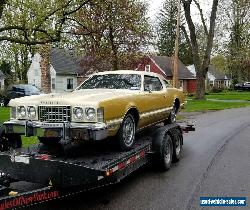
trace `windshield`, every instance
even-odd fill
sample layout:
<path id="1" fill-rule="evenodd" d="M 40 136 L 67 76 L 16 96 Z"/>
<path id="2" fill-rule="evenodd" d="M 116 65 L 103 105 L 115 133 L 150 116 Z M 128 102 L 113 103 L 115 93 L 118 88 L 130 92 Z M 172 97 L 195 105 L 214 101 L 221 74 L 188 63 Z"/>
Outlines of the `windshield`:
<path id="1" fill-rule="evenodd" d="M 84 82 L 78 89 L 125 89 L 136 90 L 140 90 L 141 86 L 141 76 L 137 74 L 107 74 L 103 75 L 95 75 L 93 76 L 89 79 Z"/>

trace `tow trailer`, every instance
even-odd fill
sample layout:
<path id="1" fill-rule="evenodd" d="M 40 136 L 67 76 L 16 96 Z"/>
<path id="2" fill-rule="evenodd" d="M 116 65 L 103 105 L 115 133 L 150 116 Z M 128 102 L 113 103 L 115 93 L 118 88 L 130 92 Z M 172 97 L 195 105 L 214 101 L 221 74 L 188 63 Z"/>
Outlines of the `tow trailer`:
<path id="1" fill-rule="evenodd" d="M 156 167 L 160 170 L 165 171 L 169 169 L 173 161 L 179 161 L 183 143 L 183 137 L 182 132 L 194 131 L 194 125 L 181 126 L 176 124 L 168 125 L 155 127 L 148 129 L 146 133 L 142 133 L 131 150 L 124 152 L 120 152 L 113 148 L 113 144 L 107 142 L 84 145 L 61 143 L 56 146 L 50 147 L 39 144 L 31 147 L 5 151 L 0 153 L 0 210 L 10 209 L 24 207 L 60 198 L 96 188 L 117 183 L 134 171 L 146 164 L 146 163 L 153 162 L 152 166 Z M 19 190 L 11 188 L 11 183 L 21 181 L 33 183 L 38 187 L 25 191 Z"/>

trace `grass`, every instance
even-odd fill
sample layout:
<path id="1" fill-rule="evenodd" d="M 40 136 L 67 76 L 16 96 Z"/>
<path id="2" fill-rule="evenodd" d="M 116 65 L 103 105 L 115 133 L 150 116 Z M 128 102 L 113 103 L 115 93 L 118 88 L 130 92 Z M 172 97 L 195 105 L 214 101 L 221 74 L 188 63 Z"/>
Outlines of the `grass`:
<path id="1" fill-rule="evenodd" d="M 188 100 L 188 102 L 185 107 L 184 111 L 187 112 L 203 111 L 216 110 L 221 110 L 233 108 L 238 108 L 243 107 L 250 106 L 250 103 L 246 102 L 220 102 L 216 101 L 200 100 Z"/>
<path id="2" fill-rule="evenodd" d="M 207 99 L 211 99 L 228 100 L 241 100 L 250 101 L 250 92 L 248 91 L 243 92 L 231 91 L 226 91 L 228 92 L 216 93 L 211 93 L 205 97 L 209 98 Z"/>
<path id="3" fill-rule="evenodd" d="M 7 121 L 8 119 L 9 121 L 10 112 L 10 108 L 8 107 L 0 107 L 0 125 L 4 123 L 3 122 Z M 28 137 L 22 136 L 22 139 L 23 147 L 27 147 L 33 144 L 36 144 L 38 141 L 37 137 Z"/>

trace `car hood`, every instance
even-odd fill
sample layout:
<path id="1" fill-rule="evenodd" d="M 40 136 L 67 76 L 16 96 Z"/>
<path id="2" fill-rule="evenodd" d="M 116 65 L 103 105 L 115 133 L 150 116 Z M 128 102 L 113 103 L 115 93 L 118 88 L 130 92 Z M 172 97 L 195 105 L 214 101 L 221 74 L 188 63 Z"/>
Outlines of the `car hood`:
<path id="1" fill-rule="evenodd" d="M 9 104 L 10 106 L 29 105 L 84 105 L 91 105 L 96 106 L 101 102 L 103 101 L 130 95 L 139 94 L 140 91 L 136 90 L 123 90 L 103 89 L 86 89 L 82 90 L 77 90 L 72 92 L 66 93 L 54 94 L 56 93 L 50 94 L 45 94 L 29 96 L 24 97 L 15 99 L 12 99 Z"/>

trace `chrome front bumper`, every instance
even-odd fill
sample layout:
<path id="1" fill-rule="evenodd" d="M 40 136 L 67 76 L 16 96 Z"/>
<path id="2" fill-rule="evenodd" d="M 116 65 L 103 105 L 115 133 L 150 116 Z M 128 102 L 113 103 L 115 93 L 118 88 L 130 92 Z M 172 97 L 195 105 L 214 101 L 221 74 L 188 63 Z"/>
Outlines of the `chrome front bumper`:
<path id="1" fill-rule="evenodd" d="M 91 124 L 77 123 L 68 122 L 58 123 L 50 123 L 33 121 L 21 120 L 11 120 L 4 123 L 3 126 L 6 134 L 16 133 L 30 137 L 31 136 L 45 137 L 52 138 L 60 138 L 66 140 L 72 139 L 91 140 L 101 140 L 107 138 L 108 134 L 108 129 L 106 123 L 95 123 Z"/>

